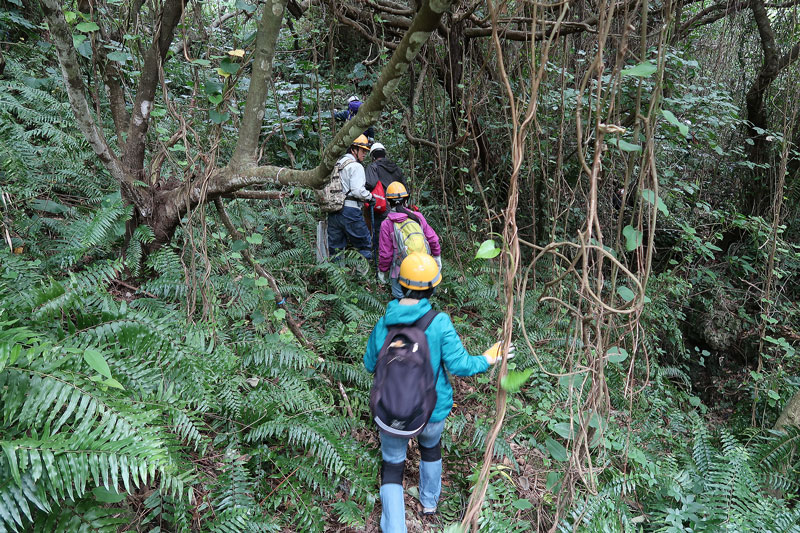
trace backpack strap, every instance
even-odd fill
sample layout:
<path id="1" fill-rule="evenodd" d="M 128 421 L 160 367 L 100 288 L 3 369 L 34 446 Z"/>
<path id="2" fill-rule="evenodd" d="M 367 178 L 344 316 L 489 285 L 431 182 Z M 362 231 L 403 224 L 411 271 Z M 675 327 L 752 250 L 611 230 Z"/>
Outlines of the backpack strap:
<path id="1" fill-rule="evenodd" d="M 431 309 L 421 317 L 414 323 L 414 327 L 416 327 L 420 329 L 424 332 L 430 325 L 433 320 L 440 312 Z M 434 386 L 438 381 L 439 375 L 442 367 L 441 360 L 435 376 L 434 382 Z M 430 346 L 429 348 L 429 354 L 430 352 Z"/>

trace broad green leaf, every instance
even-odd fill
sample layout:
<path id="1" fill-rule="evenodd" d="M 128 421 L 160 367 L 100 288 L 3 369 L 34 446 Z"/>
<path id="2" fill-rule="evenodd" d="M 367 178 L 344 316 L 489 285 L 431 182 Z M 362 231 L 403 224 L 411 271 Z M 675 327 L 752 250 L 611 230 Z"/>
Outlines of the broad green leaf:
<path id="1" fill-rule="evenodd" d="M 651 205 L 655 203 L 657 209 L 665 216 L 669 214 L 668 210 L 666 206 L 661 198 L 656 196 L 655 192 L 649 189 L 644 189 L 642 192 L 642 196 L 644 200 L 651 204 Z"/>
<path id="2" fill-rule="evenodd" d="M 222 113 L 212 109 L 209 112 L 209 117 L 211 121 L 215 124 L 221 124 L 225 122 L 230 119 L 230 115 L 227 111 Z"/>
<path id="3" fill-rule="evenodd" d="M 485 240 L 480 246 L 476 254 L 476 258 L 485 259 L 490 259 L 495 257 L 501 253 L 501 249 L 497 248 L 495 242 L 492 240 Z"/>
<path id="4" fill-rule="evenodd" d="M 92 491 L 93 496 L 100 502 L 105 503 L 117 503 L 125 499 L 126 494 L 113 491 L 107 489 L 103 487 L 95 487 Z"/>
<path id="5" fill-rule="evenodd" d="M 218 105 L 222 102 L 223 98 L 223 94 L 212 94 L 214 95 L 209 95 L 208 98 L 209 102 L 213 104 L 214 105 Z"/>
<path id="6" fill-rule="evenodd" d="M 93 369 L 104 377 L 111 378 L 110 369 L 104 357 L 99 351 L 92 349 L 86 349 L 83 354 L 83 358 L 89 365 Z"/>
<path id="7" fill-rule="evenodd" d="M 107 58 L 110 60 L 122 63 L 125 63 L 128 59 L 128 55 L 126 52 L 118 51 L 107 54 Z"/>
<path id="8" fill-rule="evenodd" d="M 99 30 L 99 26 L 94 22 L 81 22 L 76 26 L 77 30 L 86 33 L 93 32 Z"/>
<path id="9" fill-rule="evenodd" d="M 684 123 L 678 120 L 676 116 L 670 111 L 662 108 L 661 112 L 667 121 L 675 126 L 677 126 L 680 132 L 684 137 L 688 136 L 689 132 L 688 126 Z"/>
<path id="10" fill-rule="evenodd" d="M 643 148 L 639 145 L 630 143 L 622 139 L 610 138 L 606 140 L 608 143 L 613 145 L 623 151 L 630 152 L 641 152 Z"/>
<path id="11" fill-rule="evenodd" d="M 606 353 L 607 359 L 610 363 L 619 363 L 627 359 L 629 355 L 626 349 L 621 347 L 615 346 L 608 349 Z"/>
<path id="12" fill-rule="evenodd" d="M 573 431 L 570 423 L 566 422 L 557 423 L 554 427 L 554 431 L 560 436 L 566 440 L 571 440 L 573 436 Z"/>
<path id="13" fill-rule="evenodd" d="M 546 480 L 546 490 L 551 490 L 561 481 L 562 473 L 553 471 L 548 473 Z"/>
<path id="14" fill-rule="evenodd" d="M 79 34 L 74 34 L 72 35 L 73 41 L 73 46 L 76 48 L 80 47 L 81 45 L 87 38 L 85 35 Z"/>
<path id="15" fill-rule="evenodd" d="M 263 239 L 262 235 L 258 233 L 253 234 L 246 237 L 247 242 L 251 244 L 257 245 L 262 244 L 263 240 Z"/>
<path id="16" fill-rule="evenodd" d="M 617 294 L 621 297 L 623 301 L 628 302 L 632 301 L 635 297 L 635 293 L 629 288 L 625 286 L 619 286 L 617 289 Z"/>
<path id="17" fill-rule="evenodd" d="M 120 383 L 116 380 L 112 378 L 107 378 L 106 380 L 102 381 L 102 383 L 110 387 L 115 388 L 122 390 L 125 390 L 121 383 Z"/>
<path id="18" fill-rule="evenodd" d="M 63 12 L 65 19 L 68 24 L 72 24 L 76 19 L 77 18 L 77 14 L 75 12 L 67 10 Z M 12 3 L 15 3 L 21 7 L 22 7 L 21 0 L 11 0 Z"/>
<path id="19" fill-rule="evenodd" d="M 279 308 L 281 309 L 277 309 L 273 312 L 273 316 L 274 316 L 276 320 L 281 321 L 286 317 L 286 313 L 285 309 Z"/>
<path id="20" fill-rule="evenodd" d="M 220 63 L 220 69 L 225 73 L 229 75 L 236 73 L 240 68 L 238 64 L 233 62 L 227 58 Z"/>
<path id="21" fill-rule="evenodd" d="M 207 67 L 211 65 L 211 61 L 204 59 L 195 59 L 190 62 L 194 65 L 200 66 Z"/>
<path id="22" fill-rule="evenodd" d="M 522 371 L 509 371 L 507 375 L 502 379 L 501 384 L 502 388 L 508 392 L 517 392 L 534 371 L 531 367 Z"/>
<path id="23" fill-rule="evenodd" d="M 533 508 L 533 504 L 527 499 L 516 499 L 511 505 L 515 508 L 519 510 L 525 510 Z"/>
<path id="24" fill-rule="evenodd" d="M 551 438 L 548 438 L 545 442 L 545 446 L 554 460 L 561 462 L 565 462 L 568 458 L 568 453 L 566 449 L 562 444 Z"/>
<path id="25" fill-rule="evenodd" d="M 629 225 L 628 225 L 623 228 L 623 235 L 626 239 L 626 250 L 631 251 L 637 248 L 642 245 L 643 239 L 643 233 Z"/>
<path id="26" fill-rule="evenodd" d="M 255 281 L 255 286 L 258 287 L 265 287 L 269 285 L 269 284 L 268 280 L 262 277 L 257 277 Z"/>
<path id="27" fill-rule="evenodd" d="M 638 64 L 632 67 L 626 68 L 621 71 L 621 75 L 623 76 L 648 77 L 657 71 L 657 66 L 647 61 Z"/>

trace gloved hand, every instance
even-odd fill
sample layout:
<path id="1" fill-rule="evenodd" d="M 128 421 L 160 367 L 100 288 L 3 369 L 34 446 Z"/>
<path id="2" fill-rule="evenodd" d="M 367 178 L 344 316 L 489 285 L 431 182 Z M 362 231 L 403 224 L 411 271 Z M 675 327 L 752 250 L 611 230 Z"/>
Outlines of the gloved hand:
<path id="1" fill-rule="evenodd" d="M 380 271 L 378 271 L 378 280 L 381 285 L 382 283 L 382 285 L 387 283 L 386 274 L 386 272 Z"/>
<path id="2" fill-rule="evenodd" d="M 502 341 L 498 341 L 498 342 L 484 352 L 483 355 L 487 360 L 490 365 L 494 364 L 499 361 L 502 357 Z M 515 355 L 515 347 L 512 342 L 509 348 L 508 359 L 512 359 Z"/>
<path id="3" fill-rule="evenodd" d="M 442 265 L 441 256 L 435 256 L 433 257 L 439 268 L 441 271 Z"/>

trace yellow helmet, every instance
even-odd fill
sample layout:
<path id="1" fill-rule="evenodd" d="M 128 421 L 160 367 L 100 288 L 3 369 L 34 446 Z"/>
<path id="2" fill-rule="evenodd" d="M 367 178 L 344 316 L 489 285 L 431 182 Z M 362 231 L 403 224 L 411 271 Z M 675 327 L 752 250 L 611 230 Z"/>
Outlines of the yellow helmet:
<path id="1" fill-rule="evenodd" d="M 409 196 L 407 191 L 405 187 L 402 183 L 396 181 L 389 184 L 385 192 L 385 196 L 387 200 L 391 199 L 406 198 Z"/>
<path id="2" fill-rule="evenodd" d="M 360 134 L 352 143 L 352 146 L 354 146 L 368 150 L 370 149 L 370 144 L 368 138 L 364 134 Z"/>
<path id="3" fill-rule="evenodd" d="M 399 284 L 407 289 L 418 290 L 424 290 L 432 288 L 438 285 L 441 281 L 441 274 L 440 269 L 434 258 L 427 254 L 423 253 L 412 253 L 403 260 L 400 266 L 400 271 L 398 279 Z"/>

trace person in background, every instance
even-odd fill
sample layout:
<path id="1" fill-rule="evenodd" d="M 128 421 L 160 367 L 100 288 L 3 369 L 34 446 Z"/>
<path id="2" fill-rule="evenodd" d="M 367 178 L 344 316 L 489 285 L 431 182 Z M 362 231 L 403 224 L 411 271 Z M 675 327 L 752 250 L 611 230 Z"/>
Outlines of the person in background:
<path id="1" fill-rule="evenodd" d="M 372 161 L 366 170 L 366 189 L 375 195 L 385 197 L 385 193 L 391 183 L 398 182 L 407 187 L 402 171 L 386 154 L 386 150 L 383 144 L 377 142 L 372 144 L 370 151 Z M 372 224 L 373 254 L 376 258 L 378 254 L 379 235 L 382 223 L 388 215 L 388 205 L 387 210 L 381 211 L 373 208 L 373 213 L 366 213 Z"/>
<path id="2" fill-rule="evenodd" d="M 351 120 L 357 113 L 363 102 L 360 101 L 359 97 L 354 95 L 348 98 L 348 105 L 347 109 L 339 110 L 334 112 L 334 117 L 337 121 L 344 122 Z M 371 124 L 363 133 L 371 143 L 374 139 L 374 127 Z"/>
<path id="3" fill-rule="evenodd" d="M 420 451 L 419 495 L 423 515 L 431 515 L 436 512 L 441 490 L 442 463 L 441 438 L 446 419 L 453 407 L 453 389 L 447 375 L 468 376 L 483 372 L 502 358 L 502 346 L 500 341 L 478 356 L 470 355 L 466 350 L 448 315 L 440 311 L 425 330 L 433 372 L 437 377 L 435 384 L 437 399 L 435 407 L 425 428 L 417 437 Z M 403 299 L 389 301 L 384 316 L 378 320 L 368 340 L 363 362 L 369 372 L 374 372 L 389 328 L 400 324 L 413 324 L 431 310 L 429 299 L 442 279 L 439 265 L 430 255 L 415 253 L 408 256 L 400 266 L 400 284 L 403 289 Z M 382 457 L 380 494 L 382 509 L 380 525 L 384 533 L 406 533 L 403 481 L 408 438 L 394 437 L 382 431 L 380 436 Z M 509 359 L 513 358 L 513 343 L 509 348 Z M 448 372 L 439 372 L 440 367 Z"/>
<path id="4" fill-rule="evenodd" d="M 368 261 L 372 259 L 371 237 L 361 213 L 361 202 L 372 202 L 373 198 L 370 192 L 365 189 L 365 170 L 361 163 L 370 149 L 368 140 L 364 135 L 360 135 L 353 142 L 346 153 L 336 163 L 343 167 L 340 173 L 340 177 L 346 197 L 343 208 L 338 211 L 328 214 L 328 243 L 329 253 L 331 257 L 340 252 L 349 244 L 358 250 Z"/>

